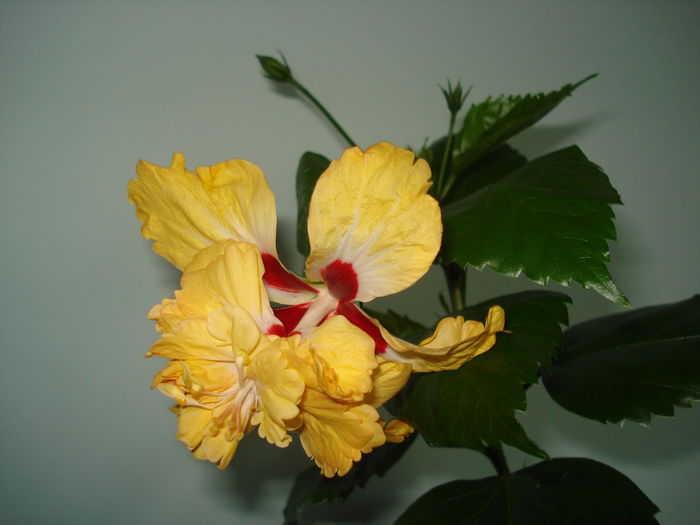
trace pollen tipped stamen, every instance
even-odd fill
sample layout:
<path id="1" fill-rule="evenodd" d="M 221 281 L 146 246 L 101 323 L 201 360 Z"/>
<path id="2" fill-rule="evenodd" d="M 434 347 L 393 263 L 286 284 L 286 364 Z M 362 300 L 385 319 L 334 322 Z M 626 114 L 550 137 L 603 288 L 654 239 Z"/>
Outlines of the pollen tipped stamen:
<path id="1" fill-rule="evenodd" d="M 248 429 L 250 420 L 252 416 L 257 410 L 259 401 L 255 383 L 249 379 L 228 391 L 230 392 L 229 400 L 220 402 L 217 406 L 224 404 L 226 405 L 225 409 L 217 416 L 212 417 L 210 426 L 208 432 L 213 436 L 218 435 L 219 432 L 224 431 L 224 438 L 229 441 L 242 439 Z M 239 357 L 236 361 L 237 369 L 241 378 L 243 373 L 243 360 Z"/>

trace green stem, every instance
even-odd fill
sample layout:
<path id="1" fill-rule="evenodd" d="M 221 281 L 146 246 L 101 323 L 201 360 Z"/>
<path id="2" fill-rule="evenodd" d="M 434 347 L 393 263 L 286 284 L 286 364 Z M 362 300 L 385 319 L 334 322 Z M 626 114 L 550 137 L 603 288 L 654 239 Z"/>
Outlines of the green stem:
<path id="1" fill-rule="evenodd" d="M 317 99 L 302 85 L 295 79 L 291 78 L 287 81 L 301 93 L 308 98 L 310 102 L 316 106 L 334 127 L 341 135 L 350 146 L 356 146 L 356 144 L 335 119 Z"/>
<path id="2" fill-rule="evenodd" d="M 443 190 L 441 195 L 440 196 L 440 200 L 444 199 L 449 193 L 454 183 L 457 179 L 458 178 L 453 176 L 449 178 L 449 179 Z"/>
<path id="3" fill-rule="evenodd" d="M 453 137 L 454 133 L 454 128 L 457 112 L 451 112 L 446 146 L 445 147 L 439 173 L 437 179 L 437 194 L 440 200 L 445 196 L 443 189 L 445 174 L 448 173 L 448 164 L 451 158 Z"/>
<path id="4" fill-rule="evenodd" d="M 466 305 L 466 285 L 467 277 L 466 270 L 462 269 L 457 263 L 451 263 L 447 265 L 443 265 L 443 268 L 450 297 L 452 310 L 455 312 L 461 311 Z"/>
<path id="5" fill-rule="evenodd" d="M 505 475 L 510 473 L 505 456 L 502 450 L 487 446 L 485 449 L 485 454 L 491 462 L 495 469 L 499 475 Z"/>

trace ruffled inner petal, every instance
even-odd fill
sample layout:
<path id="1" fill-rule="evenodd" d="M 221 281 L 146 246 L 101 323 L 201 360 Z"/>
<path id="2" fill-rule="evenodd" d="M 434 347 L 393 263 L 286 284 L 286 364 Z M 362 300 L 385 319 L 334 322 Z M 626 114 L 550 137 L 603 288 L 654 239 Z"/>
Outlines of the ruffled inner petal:
<path id="1" fill-rule="evenodd" d="M 325 477 L 344 476 L 350 469 L 354 461 L 359 461 L 363 452 L 367 453 L 385 442 L 385 436 L 376 411 L 373 407 L 365 404 L 348 405 L 334 400 L 323 393 L 312 389 L 307 389 L 301 403 L 303 425 L 300 430 L 301 443 L 307 454 L 314 459 Z"/>

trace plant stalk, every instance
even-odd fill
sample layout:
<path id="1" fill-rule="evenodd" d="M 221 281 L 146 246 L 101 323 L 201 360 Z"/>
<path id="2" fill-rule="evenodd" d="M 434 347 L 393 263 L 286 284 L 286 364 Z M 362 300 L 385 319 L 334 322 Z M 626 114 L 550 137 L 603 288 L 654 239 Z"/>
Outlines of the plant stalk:
<path id="1" fill-rule="evenodd" d="M 442 265 L 446 280 L 451 302 L 452 312 L 460 312 L 466 305 L 466 293 L 467 275 L 466 270 L 462 268 L 456 263 L 450 263 L 446 265 Z M 499 475 L 506 475 L 510 473 L 506 458 L 502 450 L 487 446 L 485 448 L 485 454 Z"/>
<path id="2" fill-rule="evenodd" d="M 447 173 L 449 173 L 448 168 L 448 163 L 450 163 L 452 152 L 454 129 L 457 113 L 451 111 L 450 116 L 450 121 L 448 131 L 447 141 L 443 155 L 437 179 L 437 195 L 439 200 L 441 200 L 446 196 L 443 194 L 444 180 Z"/>
<path id="3" fill-rule="evenodd" d="M 439 196 L 441 200 L 445 198 L 449 193 L 458 177 L 454 176 L 451 176 L 448 180 L 442 191 L 442 195 Z"/>
<path id="4" fill-rule="evenodd" d="M 302 94 L 315 106 L 316 106 L 327 119 L 340 134 L 350 146 L 356 146 L 356 144 L 343 128 L 318 100 L 302 85 L 295 79 L 292 78 L 287 81 Z"/>
<path id="5" fill-rule="evenodd" d="M 451 302 L 452 312 L 460 312 L 466 305 L 466 291 L 467 277 L 466 270 L 462 268 L 456 263 L 450 263 L 446 265 L 443 265 L 443 269 Z"/>
<path id="6" fill-rule="evenodd" d="M 487 446 L 485 449 L 485 454 L 491 462 L 495 469 L 499 475 L 505 475 L 510 473 L 505 456 L 502 450 Z"/>

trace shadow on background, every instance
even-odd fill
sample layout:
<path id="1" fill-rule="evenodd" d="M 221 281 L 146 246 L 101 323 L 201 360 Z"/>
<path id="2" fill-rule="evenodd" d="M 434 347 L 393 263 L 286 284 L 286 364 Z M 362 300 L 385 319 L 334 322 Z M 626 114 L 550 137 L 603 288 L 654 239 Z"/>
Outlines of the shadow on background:
<path id="1" fill-rule="evenodd" d="M 576 143 L 577 139 L 592 131 L 603 122 L 614 117 L 613 113 L 601 112 L 584 119 L 578 119 L 567 124 L 557 125 L 535 125 L 508 141 L 508 144 L 526 156 L 530 160 Z M 566 104 L 565 100 L 562 104 Z"/>
<path id="2" fill-rule="evenodd" d="M 207 476 L 209 490 L 222 505 L 234 511 L 256 513 L 265 510 L 270 503 L 269 496 L 273 494 L 288 494 L 297 475 L 313 465 L 313 461 L 306 456 L 299 442 L 298 436 L 294 434 L 294 443 L 286 449 L 276 447 L 260 439 L 254 431 L 242 441 L 231 464 L 224 472 L 212 471 Z M 395 489 L 382 483 L 380 479 L 374 479 L 369 482 L 369 490 L 358 489 L 344 502 L 336 502 L 307 508 L 303 514 L 303 524 L 308 524 L 331 521 L 341 523 L 365 523 L 370 522 L 381 513 L 394 507 L 398 499 Z M 284 505 L 278 507 L 280 524 L 282 522 Z M 381 491 L 375 490 L 379 486 L 383 486 Z"/>
<path id="3" fill-rule="evenodd" d="M 296 443 L 285 449 L 271 445 L 257 435 L 257 431 L 254 431 L 242 440 L 234 458 L 225 472 L 214 472 L 209 476 L 211 492 L 216 495 L 222 504 L 233 509 L 244 509 L 250 511 L 262 509 L 266 503 L 266 497 L 273 488 L 285 484 L 289 490 L 296 475 L 311 464 L 301 449 L 296 438 Z"/>

